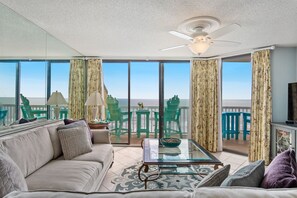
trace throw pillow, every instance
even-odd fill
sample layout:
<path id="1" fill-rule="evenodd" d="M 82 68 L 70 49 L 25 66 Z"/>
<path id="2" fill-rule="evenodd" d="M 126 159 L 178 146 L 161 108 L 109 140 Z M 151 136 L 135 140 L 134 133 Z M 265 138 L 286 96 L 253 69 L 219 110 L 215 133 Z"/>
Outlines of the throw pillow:
<path id="1" fill-rule="evenodd" d="M 58 129 L 58 133 L 62 148 L 62 151 L 64 155 L 65 160 L 69 160 L 82 154 L 87 153 L 92 151 L 91 146 L 88 135 L 86 126 L 78 126 L 78 127 L 62 129 Z"/>
<path id="2" fill-rule="evenodd" d="M 221 187 L 230 186 L 239 186 L 256 187 L 260 187 L 261 182 L 263 178 L 265 169 L 264 160 L 261 160 L 254 162 L 240 169 L 232 175 L 227 177 L 223 182 L 221 185 Z"/>
<path id="3" fill-rule="evenodd" d="M 37 120 L 37 118 L 27 119 L 22 118 L 19 120 L 19 124 L 22 124 L 35 121 Z"/>
<path id="4" fill-rule="evenodd" d="M 214 171 L 201 180 L 201 181 L 197 186 L 196 188 L 203 187 L 216 186 L 220 186 L 223 181 L 228 177 L 230 169 L 230 165 L 227 165 L 223 167 Z"/>
<path id="5" fill-rule="evenodd" d="M 275 157 L 268 167 L 261 185 L 261 187 L 266 188 L 286 188 L 297 187 L 296 168 L 297 167 L 295 155 L 295 151 L 290 149 L 281 153 Z"/>
<path id="6" fill-rule="evenodd" d="M 64 119 L 64 124 L 67 125 L 73 126 L 77 126 L 81 124 L 83 124 L 83 125 L 88 127 L 88 131 L 90 135 L 91 141 L 93 144 L 93 134 L 89 126 L 84 118 L 77 120 L 68 119 Z M 77 124 L 72 124 L 75 123 Z"/>
<path id="7" fill-rule="evenodd" d="M 7 194 L 13 191 L 28 191 L 28 188 L 24 177 L 20 169 L 19 168 L 11 158 L 4 152 L 0 150 L 0 179 L 1 177 L 0 184 L 0 197 L 4 197 Z"/>

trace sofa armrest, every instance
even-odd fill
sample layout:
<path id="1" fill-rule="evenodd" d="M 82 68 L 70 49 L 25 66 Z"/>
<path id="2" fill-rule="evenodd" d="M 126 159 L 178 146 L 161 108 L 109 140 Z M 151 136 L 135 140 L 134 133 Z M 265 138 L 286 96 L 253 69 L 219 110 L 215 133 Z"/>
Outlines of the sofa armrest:
<path id="1" fill-rule="evenodd" d="M 110 141 L 110 134 L 109 130 L 105 129 L 91 129 L 91 130 L 93 134 L 94 145 L 95 144 L 108 144 L 112 143 Z"/>

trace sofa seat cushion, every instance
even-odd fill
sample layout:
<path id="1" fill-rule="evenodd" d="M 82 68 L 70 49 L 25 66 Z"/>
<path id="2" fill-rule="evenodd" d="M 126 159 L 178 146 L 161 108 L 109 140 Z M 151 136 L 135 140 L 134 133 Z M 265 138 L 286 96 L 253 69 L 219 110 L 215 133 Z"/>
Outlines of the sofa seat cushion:
<path id="1" fill-rule="evenodd" d="M 110 161 L 112 157 L 113 159 L 113 148 L 111 144 L 94 144 L 92 148 L 92 152 L 86 153 L 76 157 L 71 160 L 86 161 L 91 161 L 98 162 L 102 163 L 102 164 L 104 168 L 105 163 L 111 162 Z"/>
<path id="2" fill-rule="evenodd" d="M 99 176 L 102 170 L 102 166 L 101 163 L 95 162 L 78 161 L 68 160 L 53 160 L 26 178 L 27 185 L 29 190 L 38 190 L 42 189 L 49 190 L 53 190 L 76 191 L 89 192 L 95 182 L 94 182 Z"/>

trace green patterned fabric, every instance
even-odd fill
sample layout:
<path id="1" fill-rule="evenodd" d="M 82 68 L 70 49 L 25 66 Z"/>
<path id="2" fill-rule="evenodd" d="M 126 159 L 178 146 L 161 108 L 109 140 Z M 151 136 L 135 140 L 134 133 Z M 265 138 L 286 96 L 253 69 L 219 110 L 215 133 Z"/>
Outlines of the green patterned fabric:
<path id="1" fill-rule="evenodd" d="M 264 50 L 253 53 L 252 58 L 252 96 L 251 119 L 250 137 L 249 154 L 249 160 L 252 161 L 261 160 L 265 160 L 265 164 L 268 165 L 270 161 L 270 126 L 272 118 L 272 104 L 271 89 L 270 50 Z"/>
<path id="2" fill-rule="evenodd" d="M 86 99 L 85 98 L 85 91 L 84 87 L 85 83 L 85 64 L 84 60 L 71 60 L 70 63 L 70 67 L 69 88 L 69 99 L 68 105 L 70 114 L 70 118 L 75 119 L 79 119 L 84 118 L 84 104 Z"/>
<path id="3" fill-rule="evenodd" d="M 96 91 L 100 93 L 101 94 L 103 99 L 105 98 L 104 95 L 103 83 L 102 80 L 103 80 L 102 73 L 102 63 L 101 59 L 90 59 L 88 60 L 87 61 L 87 96 L 91 95 L 92 93 Z M 87 120 L 90 121 L 92 120 L 92 107 L 90 106 L 88 107 L 87 108 Z M 102 113 L 101 108 L 99 106 L 100 118 L 104 119 L 105 117 L 105 113 Z M 99 115 L 97 111 L 97 116 Z"/>
<path id="4" fill-rule="evenodd" d="M 192 96 L 191 101 L 192 101 L 191 124 L 191 138 L 198 142 L 201 146 L 208 150 L 212 152 L 216 152 L 218 148 L 218 64 L 219 60 L 194 60 L 192 67 L 192 83 L 191 87 L 192 91 Z"/>

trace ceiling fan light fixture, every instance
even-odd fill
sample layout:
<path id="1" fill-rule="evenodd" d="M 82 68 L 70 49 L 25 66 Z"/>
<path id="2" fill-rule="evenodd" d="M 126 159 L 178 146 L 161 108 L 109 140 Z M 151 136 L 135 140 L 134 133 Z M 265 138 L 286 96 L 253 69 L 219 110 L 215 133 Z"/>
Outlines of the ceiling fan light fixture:
<path id="1" fill-rule="evenodd" d="M 197 38 L 194 39 L 194 42 L 189 45 L 189 49 L 195 54 L 199 54 L 198 55 L 205 53 L 203 52 L 206 52 L 210 45 L 209 39 L 202 38 L 202 39 L 197 37 Z"/>

